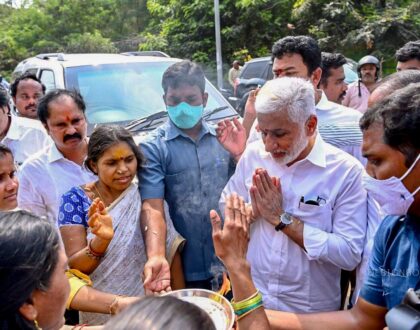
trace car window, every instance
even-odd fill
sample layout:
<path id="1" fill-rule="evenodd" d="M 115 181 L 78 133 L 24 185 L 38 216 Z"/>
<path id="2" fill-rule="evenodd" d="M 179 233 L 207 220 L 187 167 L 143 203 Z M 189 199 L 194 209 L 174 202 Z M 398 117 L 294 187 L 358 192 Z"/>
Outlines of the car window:
<path id="1" fill-rule="evenodd" d="M 272 80 L 273 78 L 272 65 L 271 60 L 266 67 L 265 70 L 263 78 L 268 81 L 268 80 Z"/>
<path id="2" fill-rule="evenodd" d="M 153 62 L 125 63 L 83 66 L 66 68 L 65 76 L 66 88 L 79 90 L 84 98 L 87 107 L 86 114 L 88 121 L 92 124 L 126 122 L 145 117 L 158 112 L 166 110 L 163 100 L 163 91 L 161 84 L 162 75 L 168 66 L 174 63 L 172 60 L 167 62 Z M 206 90 L 209 94 L 209 98 L 206 111 L 226 106 L 226 110 L 217 113 L 212 119 L 232 115 L 234 111 L 227 102 L 215 89 L 211 84 L 207 83 Z"/>
<path id="3" fill-rule="evenodd" d="M 46 92 L 47 92 L 56 88 L 55 78 L 54 75 L 53 71 L 49 70 L 42 70 L 40 75 L 40 79 L 43 84 L 44 84 L 46 88 Z"/>
<path id="4" fill-rule="evenodd" d="M 244 68 L 241 73 L 241 78 L 248 79 L 260 77 L 262 77 L 262 74 L 265 70 L 267 65 L 267 61 L 260 61 L 256 62 L 248 63 Z"/>

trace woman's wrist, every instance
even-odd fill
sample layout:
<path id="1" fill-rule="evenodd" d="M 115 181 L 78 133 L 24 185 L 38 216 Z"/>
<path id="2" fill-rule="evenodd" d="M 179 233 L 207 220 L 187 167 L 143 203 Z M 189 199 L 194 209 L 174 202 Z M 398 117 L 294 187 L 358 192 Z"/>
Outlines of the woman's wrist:
<path id="1" fill-rule="evenodd" d="M 105 254 L 108 247 L 111 241 L 112 240 L 105 240 L 97 236 L 93 237 L 88 243 L 88 247 L 94 254 L 103 255 Z"/>
<path id="2" fill-rule="evenodd" d="M 117 313 L 119 305 L 119 301 L 120 297 L 119 295 L 116 295 L 113 300 L 109 306 L 109 314 L 113 315 Z"/>
<path id="3" fill-rule="evenodd" d="M 246 259 L 239 259 L 241 260 L 235 259 L 237 260 L 227 261 L 222 261 L 225 266 L 229 274 L 229 277 L 248 275 L 250 276 L 251 272 L 250 271 L 250 265 Z"/>

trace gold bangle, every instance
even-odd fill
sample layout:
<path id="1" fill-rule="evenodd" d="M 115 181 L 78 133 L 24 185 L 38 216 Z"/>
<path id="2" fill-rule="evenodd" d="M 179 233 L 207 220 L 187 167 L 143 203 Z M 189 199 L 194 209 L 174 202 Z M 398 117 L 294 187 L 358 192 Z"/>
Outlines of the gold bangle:
<path id="1" fill-rule="evenodd" d="M 232 300 L 232 306 L 235 311 L 246 308 L 253 305 L 258 302 L 261 302 L 262 300 L 262 296 L 259 290 L 257 290 L 257 292 L 250 297 L 246 299 L 240 301 L 236 303 L 236 302 Z"/>
<path id="2" fill-rule="evenodd" d="M 118 305 L 118 299 L 121 297 L 118 295 L 116 295 L 113 300 L 109 306 L 109 314 L 114 315 L 115 313 L 115 309 L 114 311 L 115 305 Z"/>
<path id="3" fill-rule="evenodd" d="M 247 301 L 251 299 L 256 297 L 259 293 L 259 291 L 257 288 L 256 292 L 249 297 L 238 302 L 235 302 L 234 297 L 231 301 L 232 304 L 234 304 L 238 305 Z"/>
<path id="4" fill-rule="evenodd" d="M 262 304 L 262 297 L 261 293 L 258 293 L 258 295 L 248 300 L 237 303 L 232 304 L 232 305 L 234 309 L 235 313 L 240 311 L 244 309 L 246 309 L 250 307 L 258 304 Z"/>

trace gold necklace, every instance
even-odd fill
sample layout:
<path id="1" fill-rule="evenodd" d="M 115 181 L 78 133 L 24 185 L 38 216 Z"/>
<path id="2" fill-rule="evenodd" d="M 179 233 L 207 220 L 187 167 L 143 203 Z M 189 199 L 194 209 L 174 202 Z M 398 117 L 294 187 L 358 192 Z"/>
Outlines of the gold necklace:
<path id="1" fill-rule="evenodd" d="M 109 206 L 109 204 L 106 204 L 104 199 L 100 193 L 98 189 L 96 183 L 98 182 L 95 182 L 94 185 L 95 190 L 97 194 L 100 198 L 103 203 L 104 203 L 105 207 Z"/>

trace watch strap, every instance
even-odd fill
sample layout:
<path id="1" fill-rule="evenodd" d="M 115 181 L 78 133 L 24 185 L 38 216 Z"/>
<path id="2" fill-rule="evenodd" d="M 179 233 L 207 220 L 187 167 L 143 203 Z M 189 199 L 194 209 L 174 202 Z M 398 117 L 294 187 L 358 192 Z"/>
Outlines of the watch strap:
<path id="1" fill-rule="evenodd" d="M 278 224 L 274 227 L 276 231 L 282 231 L 287 225 L 281 221 L 280 220 L 279 224 Z"/>
<path id="2" fill-rule="evenodd" d="M 293 219 L 291 214 L 286 212 L 285 212 L 281 214 L 279 218 L 280 220 L 279 224 L 276 225 L 275 228 L 276 231 L 281 231 L 286 227 L 293 223 Z"/>

